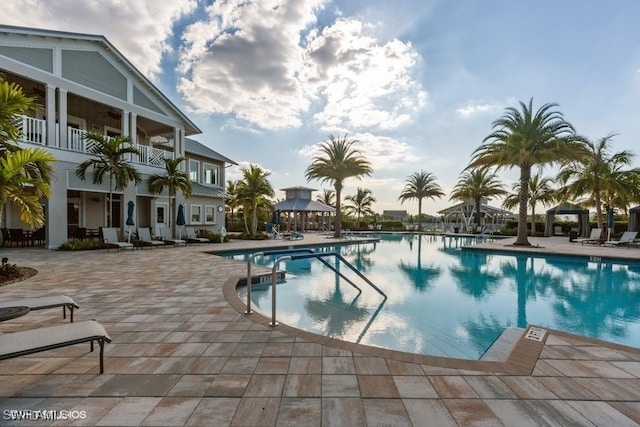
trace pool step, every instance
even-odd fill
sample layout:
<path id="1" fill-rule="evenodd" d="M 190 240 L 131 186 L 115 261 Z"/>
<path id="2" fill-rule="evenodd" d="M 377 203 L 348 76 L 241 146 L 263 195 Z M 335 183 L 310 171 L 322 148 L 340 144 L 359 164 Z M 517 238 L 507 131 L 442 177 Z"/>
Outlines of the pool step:
<path id="1" fill-rule="evenodd" d="M 520 339 L 525 329 L 516 327 L 508 327 L 503 332 L 485 352 L 480 359 L 484 361 L 503 361 L 507 358 L 514 346 Z"/>

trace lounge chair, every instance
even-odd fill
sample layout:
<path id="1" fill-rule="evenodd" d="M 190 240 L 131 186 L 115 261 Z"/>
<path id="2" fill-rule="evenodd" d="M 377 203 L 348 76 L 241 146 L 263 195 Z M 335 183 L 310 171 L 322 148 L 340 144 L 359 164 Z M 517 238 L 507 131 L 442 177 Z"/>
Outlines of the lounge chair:
<path id="1" fill-rule="evenodd" d="M 117 228 L 111 228 L 105 227 L 107 228 L 102 228 L 102 235 L 104 243 L 111 246 L 116 247 L 120 249 L 133 249 L 134 245 L 131 243 L 118 240 Z"/>
<path id="2" fill-rule="evenodd" d="M 623 233 L 619 240 L 615 241 L 607 241 L 602 244 L 605 246 L 617 247 L 620 246 L 630 246 L 633 242 L 637 236 L 637 232 L 632 232 L 628 231 Z"/>
<path id="3" fill-rule="evenodd" d="M 175 246 L 184 246 L 186 245 L 186 241 L 181 239 L 176 239 L 169 237 L 168 231 L 166 227 L 160 226 L 159 225 L 158 230 L 161 239 L 163 240 L 165 244 L 172 244 Z"/>
<path id="4" fill-rule="evenodd" d="M 581 238 L 575 239 L 574 238 L 573 243 L 581 243 L 582 245 L 585 243 L 596 244 L 600 244 L 602 241 L 602 229 L 598 228 L 594 228 L 593 230 L 592 228 L 589 238 Z"/>
<path id="5" fill-rule="evenodd" d="M 69 297 L 64 295 L 53 295 L 51 296 L 27 298 L 23 299 L 0 302 L 0 308 L 15 306 L 24 306 L 29 307 L 31 311 L 59 307 L 63 307 L 63 318 L 66 319 L 66 311 L 68 308 L 70 315 L 70 321 L 73 322 L 74 309 L 79 308 L 75 301 Z"/>
<path id="6" fill-rule="evenodd" d="M 165 243 L 161 240 L 155 240 L 151 238 L 150 231 L 148 227 L 137 227 L 137 233 L 138 241 L 144 246 L 148 246 L 152 247 L 159 246 L 165 246 Z"/>
<path id="7" fill-rule="evenodd" d="M 207 238 L 201 237 L 197 237 L 195 231 L 196 230 L 192 227 L 185 227 L 186 239 L 188 243 L 208 243 L 211 241 Z"/>
<path id="8" fill-rule="evenodd" d="M 86 342 L 90 342 L 92 352 L 95 340 L 100 346 L 100 373 L 104 373 L 104 342 L 111 342 L 111 339 L 102 325 L 94 320 L 79 322 L 21 331 L 12 333 L 0 334 L 0 360 L 7 359 Z"/>

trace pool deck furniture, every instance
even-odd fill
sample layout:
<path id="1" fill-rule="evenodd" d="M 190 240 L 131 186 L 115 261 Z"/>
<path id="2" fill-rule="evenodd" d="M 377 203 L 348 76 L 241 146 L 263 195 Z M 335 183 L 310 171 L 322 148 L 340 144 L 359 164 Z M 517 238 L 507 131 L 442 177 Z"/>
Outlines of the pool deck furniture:
<path id="1" fill-rule="evenodd" d="M 166 244 L 173 245 L 174 247 L 177 246 L 184 246 L 186 245 L 186 241 L 182 239 L 177 239 L 169 237 L 168 231 L 165 227 L 159 226 L 158 229 L 161 240 Z"/>
<path id="2" fill-rule="evenodd" d="M 602 244 L 605 246 L 613 246 L 615 247 L 624 246 L 628 247 L 632 245 L 637 236 L 637 232 L 628 231 L 623 233 L 619 240 L 615 241 L 607 241 Z"/>
<path id="3" fill-rule="evenodd" d="M 104 243 L 110 246 L 115 247 L 119 249 L 132 249 L 135 247 L 132 243 L 121 241 L 119 240 L 116 228 L 110 227 L 103 227 L 102 230 L 102 235 Z"/>
<path id="4" fill-rule="evenodd" d="M 28 314 L 30 310 L 28 306 L 21 306 L 12 306 L 0 307 L 0 322 L 14 319 Z"/>
<path id="5" fill-rule="evenodd" d="M 185 227 L 186 239 L 187 243 L 210 243 L 210 239 L 202 237 L 197 237 L 195 230 L 193 227 Z"/>
<path id="6" fill-rule="evenodd" d="M 155 247 L 164 247 L 165 243 L 161 240 L 156 240 L 152 239 L 149 228 L 145 227 L 138 227 L 137 230 L 137 237 L 139 238 L 136 240 L 144 246 Z"/>
<path id="7" fill-rule="evenodd" d="M 70 322 L 74 323 L 74 310 L 79 307 L 72 298 L 65 295 L 53 295 L 49 296 L 26 298 L 0 302 L 0 309 L 3 308 L 13 306 L 26 306 L 32 311 L 53 308 L 62 307 L 63 311 L 63 318 L 66 319 L 66 311 L 69 310 L 70 316 Z"/>
<path id="8" fill-rule="evenodd" d="M 592 229 L 589 237 L 587 238 L 578 238 L 573 240 L 573 243 L 581 243 L 583 246 L 585 243 L 590 244 L 594 244 L 598 245 L 603 242 L 602 237 L 602 229 L 598 228 L 593 228 L 595 229 Z"/>
<path id="9" fill-rule="evenodd" d="M 9 359 L 86 342 L 90 342 L 92 352 L 95 340 L 100 347 L 100 373 L 104 373 L 104 342 L 111 342 L 111 339 L 102 325 L 94 320 L 79 322 L 20 331 L 0 335 L 0 360 Z"/>

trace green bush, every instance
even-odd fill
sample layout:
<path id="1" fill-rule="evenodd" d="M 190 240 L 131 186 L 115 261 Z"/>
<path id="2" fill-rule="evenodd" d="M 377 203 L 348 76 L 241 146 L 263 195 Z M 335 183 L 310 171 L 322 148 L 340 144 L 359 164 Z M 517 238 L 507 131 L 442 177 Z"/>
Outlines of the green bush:
<path id="1" fill-rule="evenodd" d="M 16 264 L 10 264 L 8 263 L 9 259 L 7 257 L 3 257 L 1 260 L 0 273 L 0 277 L 7 277 L 13 274 L 17 271 L 17 267 Z"/>
<path id="2" fill-rule="evenodd" d="M 60 245 L 59 250 L 66 251 L 94 250 L 110 248 L 106 243 L 90 240 L 72 240 L 64 243 Z"/>
<path id="3" fill-rule="evenodd" d="M 215 233 L 210 231 L 206 231 L 201 233 L 198 237 L 203 237 L 208 239 L 213 243 L 220 243 L 221 239 L 221 235 L 219 233 Z M 229 234 L 224 237 L 224 242 L 229 242 L 230 240 Z"/>

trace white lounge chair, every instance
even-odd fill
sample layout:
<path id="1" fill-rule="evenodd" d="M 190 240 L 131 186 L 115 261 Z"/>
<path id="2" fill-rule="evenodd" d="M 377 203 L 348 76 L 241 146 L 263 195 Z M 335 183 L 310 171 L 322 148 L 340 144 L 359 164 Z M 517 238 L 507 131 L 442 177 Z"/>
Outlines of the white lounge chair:
<path id="1" fill-rule="evenodd" d="M 637 232 L 632 232 L 628 231 L 623 233 L 619 240 L 615 241 L 607 241 L 603 243 L 606 246 L 610 246 L 614 247 L 621 246 L 629 246 L 635 239 L 637 235 Z"/>
<path id="2" fill-rule="evenodd" d="M 573 243 L 579 243 L 583 244 L 585 243 L 600 244 L 602 241 L 601 237 L 602 233 L 602 229 L 598 228 L 594 228 L 593 230 L 592 228 L 589 238 L 581 238 L 575 239 L 574 238 Z"/>
<path id="3" fill-rule="evenodd" d="M 132 243 L 121 241 L 119 240 L 116 228 L 110 228 L 106 227 L 102 229 L 102 234 L 104 243 L 109 244 L 107 245 L 115 246 L 121 249 L 133 249 L 134 245 Z"/>
<path id="4" fill-rule="evenodd" d="M 192 243 L 208 243 L 211 241 L 207 238 L 201 237 L 197 237 L 197 236 L 193 227 L 185 227 L 185 230 L 187 242 Z"/>
<path id="5" fill-rule="evenodd" d="M 91 342 L 91 351 L 93 351 L 93 342 L 97 341 L 100 347 L 100 373 L 104 373 L 104 342 L 111 342 L 111 339 L 102 325 L 95 321 L 91 320 L 79 322 L 21 331 L 12 333 L 0 334 L 0 360 L 13 358 L 48 350 L 59 348 L 86 342 Z"/>
<path id="6" fill-rule="evenodd" d="M 70 313 L 70 321 L 73 322 L 74 309 L 79 308 L 73 299 L 65 295 L 53 295 L 49 296 L 28 298 L 0 302 L 0 308 L 16 306 L 24 306 L 29 307 L 31 311 L 59 307 L 63 307 L 63 318 L 66 319 L 66 310 L 68 309 Z"/>
<path id="7" fill-rule="evenodd" d="M 138 240 L 142 245 L 154 247 L 155 246 L 165 246 L 165 243 L 161 240 L 155 240 L 151 238 L 150 231 L 148 227 L 138 227 L 137 230 L 137 234 Z"/>
<path id="8" fill-rule="evenodd" d="M 158 226 L 158 233 L 160 237 L 165 243 L 172 244 L 175 246 L 184 246 L 186 245 L 186 241 L 181 239 L 176 239 L 172 238 L 169 236 L 167 228 L 163 226 Z"/>

